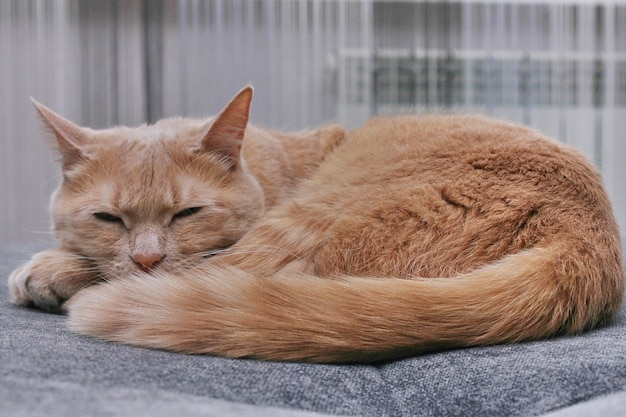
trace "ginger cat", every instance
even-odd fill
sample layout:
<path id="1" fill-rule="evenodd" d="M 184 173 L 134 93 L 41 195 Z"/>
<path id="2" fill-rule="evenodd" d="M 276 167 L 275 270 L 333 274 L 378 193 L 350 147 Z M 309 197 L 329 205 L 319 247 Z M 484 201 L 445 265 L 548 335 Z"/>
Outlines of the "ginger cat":
<path id="1" fill-rule="evenodd" d="M 598 173 L 580 154 L 529 129 L 481 117 L 441 116 L 378 118 L 347 134 L 338 126 L 287 134 L 260 129 L 247 124 L 253 89 L 245 87 L 214 120 L 167 119 L 150 126 L 96 131 L 78 126 L 36 103 L 40 116 L 56 138 L 63 165 L 63 182 L 52 198 L 53 225 L 61 247 L 40 253 L 8 278 L 13 302 L 54 311 L 69 310 L 70 327 L 79 333 L 135 345 L 184 352 L 288 361 L 338 362 L 383 360 L 443 348 L 517 342 L 581 332 L 608 322 L 621 302 L 625 281 L 618 229 Z"/>

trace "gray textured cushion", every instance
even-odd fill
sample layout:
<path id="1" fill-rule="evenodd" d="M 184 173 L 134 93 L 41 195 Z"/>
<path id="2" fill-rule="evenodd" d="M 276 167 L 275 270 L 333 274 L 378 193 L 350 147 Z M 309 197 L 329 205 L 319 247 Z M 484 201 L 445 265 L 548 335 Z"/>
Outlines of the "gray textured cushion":
<path id="1" fill-rule="evenodd" d="M 544 415 L 546 417 L 568 417 L 572 416 L 589 417 L 624 417 L 626 414 L 626 391 L 622 391 L 611 395 L 604 396 L 566 408 Z"/>
<path id="2" fill-rule="evenodd" d="M 302 416 L 337 415 L 398 416 L 409 415 L 432 416 L 531 416 L 555 411 L 557 417 L 590 415 L 593 410 L 609 410 L 615 414 L 626 413 L 626 313 L 625 308 L 611 326 L 580 336 L 523 344 L 448 351 L 371 366 L 359 365 L 346 366 L 273 363 L 249 360 L 233 360 L 204 356 L 190 356 L 113 344 L 74 335 L 66 329 L 65 317 L 12 306 L 8 302 L 6 278 L 11 270 L 42 245 L 0 246 L 0 275 L 4 281 L 0 290 L 0 416 L 74 416 L 97 415 L 167 416 L 171 415 L 200 416 Z"/>

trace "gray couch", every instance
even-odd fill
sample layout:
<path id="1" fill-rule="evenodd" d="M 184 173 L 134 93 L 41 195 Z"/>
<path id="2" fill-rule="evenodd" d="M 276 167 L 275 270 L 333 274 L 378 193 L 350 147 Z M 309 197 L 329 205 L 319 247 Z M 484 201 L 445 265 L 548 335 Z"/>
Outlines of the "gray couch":
<path id="1" fill-rule="evenodd" d="M 626 415 L 626 308 L 611 325 L 584 335 L 524 344 L 449 351 L 374 365 L 317 365 L 235 360 L 204 356 L 191 356 L 113 344 L 71 334 L 66 328 L 65 317 L 9 305 L 6 284 L 0 286 L 0 416 L 303 416 L 353 415 L 366 416 L 622 416 Z M 11 270 L 44 246 L 38 245 L 0 246 L 0 277 L 5 280 Z"/>

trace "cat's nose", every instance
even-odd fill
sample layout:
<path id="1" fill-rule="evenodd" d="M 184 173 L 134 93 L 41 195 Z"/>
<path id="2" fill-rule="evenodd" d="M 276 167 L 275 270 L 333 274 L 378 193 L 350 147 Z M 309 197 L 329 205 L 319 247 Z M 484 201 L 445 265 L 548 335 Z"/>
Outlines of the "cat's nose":
<path id="1" fill-rule="evenodd" d="M 145 272 L 149 272 L 158 263 L 164 258 L 164 255 L 157 253 L 150 254 L 137 254 L 132 256 L 132 260 Z"/>

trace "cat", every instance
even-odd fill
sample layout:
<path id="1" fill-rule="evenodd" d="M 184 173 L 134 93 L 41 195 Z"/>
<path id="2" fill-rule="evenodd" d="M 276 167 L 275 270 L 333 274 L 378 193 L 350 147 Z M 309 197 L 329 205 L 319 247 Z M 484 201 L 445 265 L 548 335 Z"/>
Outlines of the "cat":
<path id="1" fill-rule="evenodd" d="M 618 229 L 598 172 L 579 153 L 526 127 L 478 116 L 432 115 L 374 118 L 362 127 L 347 131 L 336 125 L 291 134 L 253 127 L 248 121 L 253 91 L 248 85 L 215 117 L 208 120 L 166 119 L 149 126 L 96 130 L 80 127 L 35 102 L 39 115 L 55 138 L 62 161 L 63 182 L 52 198 L 52 217 L 60 248 L 40 252 L 8 278 L 13 303 L 69 313 L 69 326 L 78 333 L 134 345 L 190 353 L 282 361 L 363 362 L 386 360 L 442 349 L 519 342 L 579 333 L 608 323 L 621 303 L 625 279 Z"/>

